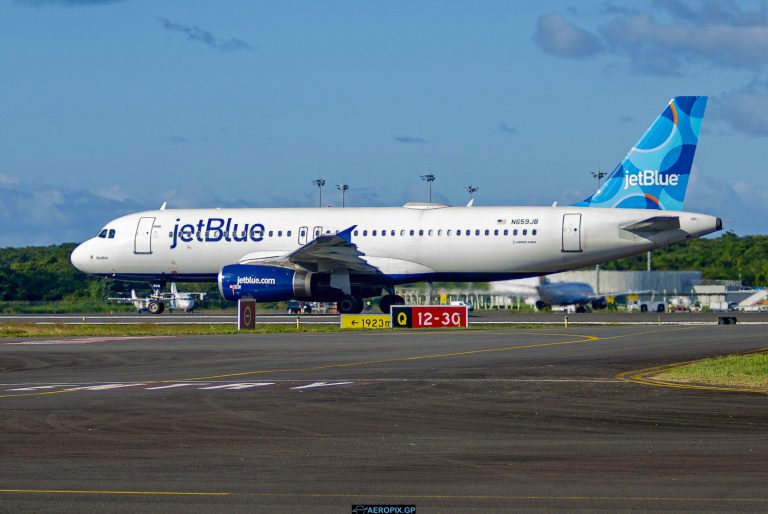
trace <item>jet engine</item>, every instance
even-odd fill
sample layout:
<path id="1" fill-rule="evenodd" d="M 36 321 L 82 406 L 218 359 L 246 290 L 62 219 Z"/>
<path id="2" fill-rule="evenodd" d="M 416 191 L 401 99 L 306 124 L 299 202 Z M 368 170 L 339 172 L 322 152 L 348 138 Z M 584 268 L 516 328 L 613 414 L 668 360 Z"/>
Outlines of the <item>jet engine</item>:
<path id="1" fill-rule="evenodd" d="M 310 272 L 275 266 L 234 264 L 225 266 L 220 270 L 218 277 L 219 290 L 223 298 L 230 300 L 237 300 L 241 298 L 252 298 L 262 302 L 279 301 L 297 298 L 308 298 L 313 296 L 312 278 L 314 274 Z"/>
<path id="2" fill-rule="evenodd" d="M 591 305 L 594 311 L 595 310 L 603 309 L 607 308 L 608 304 L 606 298 L 601 296 L 592 300 L 591 301 Z"/>

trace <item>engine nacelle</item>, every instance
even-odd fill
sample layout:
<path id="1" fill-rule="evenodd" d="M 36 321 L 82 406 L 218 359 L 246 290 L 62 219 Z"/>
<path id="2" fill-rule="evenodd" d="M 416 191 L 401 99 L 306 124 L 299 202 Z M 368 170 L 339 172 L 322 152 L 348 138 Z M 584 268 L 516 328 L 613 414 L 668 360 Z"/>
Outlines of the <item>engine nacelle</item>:
<path id="1" fill-rule="evenodd" d="M 279 301 L 297 298 L 304 298 L 312 296 L 311 280 L 313 273 L 274 266 L 234 264 L 225 266 L 219 271 L 218 280 L 219 291 L 224 299 L 231 300 L 237 300 L 241 298 L 252 298 L 262 302 Z"/>
<path id="2" fill-rule="evenodd" d="M 605 297 L 599 297 L 592 300 L 591 303 L 593 310 L 605 309 L 608 305 L 607 301 Z"/>

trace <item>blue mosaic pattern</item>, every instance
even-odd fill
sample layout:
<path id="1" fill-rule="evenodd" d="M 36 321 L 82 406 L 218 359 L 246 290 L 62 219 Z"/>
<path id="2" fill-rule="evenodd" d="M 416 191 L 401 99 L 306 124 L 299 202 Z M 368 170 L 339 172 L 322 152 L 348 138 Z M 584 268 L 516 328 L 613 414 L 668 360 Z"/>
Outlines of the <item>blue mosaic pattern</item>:
<path id="1" fill-rule="evenodd" d="M 704 96 L 680 96 L 671 100 L 666 108 L 608 178 L 599 190 L 587 199 L 573 205 L 581 207 L 596 207 L 682 210 L 701 125 L 708 98 Z"/>

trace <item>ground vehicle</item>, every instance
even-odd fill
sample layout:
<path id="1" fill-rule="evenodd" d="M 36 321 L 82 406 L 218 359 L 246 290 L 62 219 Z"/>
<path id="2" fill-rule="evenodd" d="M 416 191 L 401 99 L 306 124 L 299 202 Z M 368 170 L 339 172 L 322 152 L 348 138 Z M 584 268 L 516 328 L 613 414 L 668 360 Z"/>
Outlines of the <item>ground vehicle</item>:
<path id="1" fill-rule="evenodd" d="M 468 312 L 472 312 L 474 310 L 474 306 L 465 302 L 461 301 L 452 301 L 448 304 L 451 306 L 466 306 L 468 311 Z"/>
<path id="2" fill-rule="evenodd" d="M 306 302 L 302 302 L 295 300 L 289 300 L 287 306 L 287 311 L 289 314 L 312 313 L 312 308 L 310 304 Z"/>

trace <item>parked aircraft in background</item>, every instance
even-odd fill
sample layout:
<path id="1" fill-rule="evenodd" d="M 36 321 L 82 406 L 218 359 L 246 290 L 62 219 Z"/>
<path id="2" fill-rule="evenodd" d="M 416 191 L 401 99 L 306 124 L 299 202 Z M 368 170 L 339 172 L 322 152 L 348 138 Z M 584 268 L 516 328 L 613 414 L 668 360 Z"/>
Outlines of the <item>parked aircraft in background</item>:
<path id="1" fill-rule="evenodd" d="M 97 236 L 79 245 L 71 255 L 72 264 L 84 272 L 117 279 L 151 281 L 158 292 L 166 282 L 217 281 L 221 295 L 229 301 L 247 297 L 266 302 L 296 299 L 311 301 L 336 301 L 341 313 L 361 312 L 365 299 L 385 293 L 380 302 L 383 312 L 405 300 L 394 294 L 394 285 L 424 281 L 489 281 L 538 276 L 579 268 L 634 255 L 721 230 L 721 219 L 703 214 L 681 212 L 707 97 L 674 97 L 597 192 L 573 206 L 531 207 L 451 207 L 440 204 L 409 203 L 400 208 L 288 209 L 164 209 L 128 215 L 109 222 Z M 166 302 L 158 296 L 154 302 Z"/>
<path id="2" fill-rule="evenodd" d="M 170 293 L 156 292 L 147 297 L 138 297 L 135 290 L 131 289 L 131 298 L 117 297 L 109 298 L 108 300 L 121 303 L 132 303 L 139 313 L 145 312 L 149 312 L 153 314 L 160 314 L 166 307 L 171 312 L 174 310 L 180 310 L 186 312 L 191 312 L 195 307 L 197 301 L 203 302 L 207 293 L 201 292 L 178 292 L 175 281 L 170 286 Z"/>

